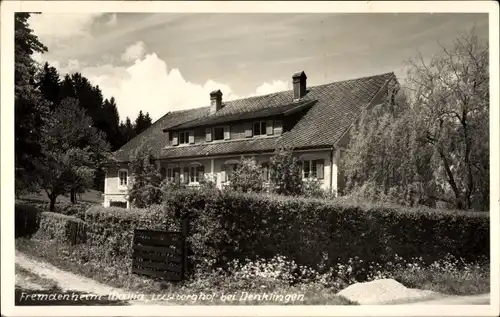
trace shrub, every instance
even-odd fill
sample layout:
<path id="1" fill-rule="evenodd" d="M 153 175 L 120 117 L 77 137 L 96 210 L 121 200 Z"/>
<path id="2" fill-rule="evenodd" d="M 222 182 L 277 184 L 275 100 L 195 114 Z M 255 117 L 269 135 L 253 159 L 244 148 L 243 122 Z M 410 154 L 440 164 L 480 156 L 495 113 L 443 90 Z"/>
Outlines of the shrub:
<path id="1" fill-rule="evenodd" d="M 129 189 L 128 196 L 129 201 L 137 208 L 144 208 L 152 205 L 161 203 L 163 194 L 162 189 L 162 175 L 155 164 L 151 155 L 138 155 L 137 158 L 132 161 L 131 166 L 133 172 L 132 179 L 132 183 Z"/>
<path id="2" fill-rule="evenodd" d="M 237 169 L 233 172 L 230 184 L 230 188 L 237 191 L 244 192 L 258 192 L 262 191 L 263 187 L 262 172 L 260 166 L 252 159 L 242 159 Z"/>
<path id="3" fill-rule="evenodd" d="M 321 188 L 321 183 L 319 180 L 315 179 L 311 179 L 303 182 L 302 189 L 302 196 L 312 198 L 326 198 L 328 194 L 327 193 L 326 191 Z"/>
<path id="4" fill-rule="evenodd" d="M 336 263 L 347 262 L 349 258 L 358 258 L 366 264 L 370 262 L 385 263 L 397 253 L 405 259 L 422 256 L 425 262 L 430 263 L 448 254 L 467 260 L 473 260 L 489 254 L 489 215 L 485 213 L 473 213 L 422 208 L 417 209 L 392 205 L 354 204 L 339 200 L 325 200 L 257 194 L 247 194 L 225 191 L 206 194 L 194 191 L 179 191 L 170 195 L 166 202 L 166 212 L 180 218 L 186 216 L 190 219 L 190 242 L 193 253 L 192 259 L 196 265 L 224 266 L 228 261 L 271 257 L 279 254 L 295 261 L 300 265 L 329 268 Z"/>
<path id="5" fill-rule="evenodd" d="M 66 243 L 75 244 L 86 242 L 86 227 L 85 222 L 78 218 L 71 216 L 50 212 L 42 212 L 40 215 L 40 224 L 38 232 L 36 234 L 36 238 L 53 239 Z"/>
<path id="6" fill-rule="evenodd" d="M 39 227 L 41 210 L 34 206 L 24 203 L 19 203 L 15 202 L 15 237 L 30 237 L 38 231 Z"/>
<path id="7" fill-rule="evenodd" d="M 278 149 L 275 154 L 270 160 L 270 180 L 273 192 L 284 195 L 297 195 L 301 193 L 302 189 L 302 182 L 299 165 L 296 159 L 292 155 L 292 151 L 284 149 Z"/>
<path id="8" fill-rule="evenodd" d="M 68 202 L 63 202 L 56 203 L 54 212 L 77 217 L 83 219 L 86 210 L 92 206 L 92 204 L 84 202 L 79 202 L 75 204 Z M 29 205 L 34 207 L 42 211 L 48 211 L 50 206 L 50 202 L 43 202 L 36 200 L 30 200 L 24 199 L 18 201 L 24 205 Z"/>

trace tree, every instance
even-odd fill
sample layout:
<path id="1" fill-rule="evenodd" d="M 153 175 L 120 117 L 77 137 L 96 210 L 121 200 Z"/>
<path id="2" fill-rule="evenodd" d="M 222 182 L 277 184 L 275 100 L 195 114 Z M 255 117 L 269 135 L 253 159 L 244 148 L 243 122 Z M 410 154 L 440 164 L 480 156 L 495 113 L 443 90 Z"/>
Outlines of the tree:
<path id="1" fill-rule="evenodd" d="M 144 208 L 152 205 L 161 203 L 163 195 L 162 187 L 163 185 L 162 180 L 162 176 L 151 155 L 147 149 L 140 148 L 135 155 L 135 158 L 131 161 L 132 180 L 128 196 L 129 201 L 135 206 L 139 208 Z"/>
<path id="2" fill-rule="evenodd" d="M 148 112 L 145 116 L 142 111 L 143 110 L 141 110 L 138 115 L 138 116 L 135 121 L 134 129 L 135 131 L 135 135 L 137 135 L 139 134 L 148 128 L 152 123 Z"/>
<path id="3" fill-rule="evenodd" d="M 125 123 L 121 123 L 120 125 L 120 129 L 122 137 L 123 144 L 127 143 L 129 141 L 136 136 L 135 132 L 135 128 L 131 121 L 129 117 L 126 117 Z"/>
<path id="4" fill-rule="evenodd" d="M 247 158 L 243 158 L 237 168 L 233 171 L 230 184 L 230 188 L 237 191 L 244 192 L 261 192 L 263 188 L 262 172 L 260 167 L 253 159 Z"/>
<path id="5" fill-rule="evenodd" d="M 76 90 L 70 75 L 66 73 L 63 80 L 60 85 L 60 93 L 59 100 L 61 100 L 65 98 L 77 98 Z"/>
<path id="6" fill-rule="evenodd" d="M 272 190 L 279 194 L 286 195 L 299 195 L 302 191 L 302 181 L 300 173 L 300 167 L 297 159 L 292 156 L 292 151 L 287 149 L 278 149 L 275 154 L 270 160 L 270 179 L 272 186 Z"/>
<path id="7" fill-rule="evenodd" d="M 444 197 L 439 198 L 452 203 L 459 209 L 469 209 L 478 204 L 485 208 L 489 199 L 489 156 L 488 133 L 489 111 L 489 49 L 487 43 L 480 43 L 473 31 L 455 40 L 453 47 L 449 48 L 442 46 L 442 54 L 434 57 L 429 63 L 425 62 L 421 55 L 410 61 L 411 68 L 407 77 L 412 88 L 414 110 L 418 120 L 418 141 L 433 148 L 433 156 L 437 178 L 446 181 L 447 185 L 444 189 Z"/>
<path id="8" fill-rule="evenodd" d="M 109 102 L 106 98 L 103 105 L 103 117 L 105 118 L 106 126 L 107 127 L 103 127 L 103 131 L 105 131 L 107 135 L 107 139 L 111 146 L 111 150 L 114 151 L 123 145 L 121 142 L 120 127 L 119 113 L 118 112 L 116 103 L 114 98 L 112 96 Z"/>
<path id="9" fill-rule="evenodd" d="M 341 163 L 347 179 L 347 187 L 349 194 L 377 200 L 385 199 L 407 205 L 423 205 L 434 206 L 438 200 L 456 209 L 487 209 L 489 202 L 489 169 L 488 122 L 489 99 L 488 46 L 478 42 L 473 32 L 456 39 L 452 48 L 442 47 L 442 52 L 426 63 L 420 53 L 411 61 L 404 93 L 400 93 L 397 100 L 390 98 L 383 104 L 367 111 L 356 126 L 350 131 L 351 140 Z"/>
<path id="10" fill-rule="evenodd" d="M 53 211 L 57 197 L 67 193 L 71 194 L 72 200 L 76 198 L 76 193 L 90 187 L 93 183 L 93 179 L 96 168 L 109 158 L 108 146 L 104 139 L 102 132 L 93 127 L 91 118 L 87 116 L 84 110 L 80 108 L 77 99 L 65 98 L 43 127 L 40 142 L 43 155 L 35 160 L 35 173 L 38 186 L 44 190 L 50 200 L 50 210 Z"/>
<path id="11" fill-rule="evenodd" d="M 15 166 L 16 192 L 22 189 L 30 189 L 32 183 L 33 169 L 34 171 L 33 159 L 41 155 L 41 149 L 39 143 L 41 127 L 44 123 L 48 116 L 49 105 L 44 99 L 40 91 L 36 88 L 34 79 L 39 68 L 32 56 L 35 53 L 45 53 L 47 49 L 29 27 L 28 20 L 31 14 L 27 13 L 16 13 L 15 16 Z"/>
<path id="12" fill-rule="evenodd" d="M 38 84 L 40 90 L 45 99 L 51 102 L 51 110 L 54 110 L 55 106 L 59 104 L 60 100 L 60 87 L 61 83 L 57 69 L 51 66 L 46 62 L 43 67 Z"/>

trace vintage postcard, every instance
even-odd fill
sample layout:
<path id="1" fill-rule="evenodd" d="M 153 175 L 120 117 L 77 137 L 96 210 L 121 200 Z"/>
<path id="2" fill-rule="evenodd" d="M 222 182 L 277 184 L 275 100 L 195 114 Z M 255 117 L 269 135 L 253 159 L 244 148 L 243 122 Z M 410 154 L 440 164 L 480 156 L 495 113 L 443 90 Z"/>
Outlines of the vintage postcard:
<path id="1" fill-rule="evenodd" d="M 384 2 L 228 1 L 6 1 L 1 4 L 2 314 L 6 316 L 180 316 L 329 316 L 333 315 L 494 316 L 499 315 L 498 260 L 499 217 L 498 94 L 498 3 L 486 1 Z"/>

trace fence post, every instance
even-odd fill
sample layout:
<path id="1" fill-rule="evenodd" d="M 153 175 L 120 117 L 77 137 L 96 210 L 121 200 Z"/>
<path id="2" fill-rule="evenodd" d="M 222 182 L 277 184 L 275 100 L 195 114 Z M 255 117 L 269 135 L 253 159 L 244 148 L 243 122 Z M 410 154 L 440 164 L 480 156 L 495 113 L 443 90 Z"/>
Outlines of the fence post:
<path id="1" fill-rule="evenodd" d="M 189 247 L 187 239 L 189 234 L 189 224 L 188 217 L 183 217 L 181 225 L 182 229 L 182 243 L 183 241 L 182 250 L 182 279 L 186 278 L 188 274 L 189 270 L 188 265 L 188 253 Z"/>

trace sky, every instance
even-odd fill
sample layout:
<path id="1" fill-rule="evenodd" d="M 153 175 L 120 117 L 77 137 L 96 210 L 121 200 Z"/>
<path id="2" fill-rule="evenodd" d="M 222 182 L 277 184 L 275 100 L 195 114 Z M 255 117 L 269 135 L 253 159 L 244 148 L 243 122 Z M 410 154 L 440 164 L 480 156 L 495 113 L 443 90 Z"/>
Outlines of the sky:
<path id="1" fill-rule="evenodd" d="M 328 13 L 299 14 L 277 13 L 233 13 L 229 14 L 187 13 L 82 13 L 73 14 L 43 13 L 31 17 L 29 23 L 35 33 L 48 48 L 48 52 L 34 57 L 39 62 L 48 62 L 62 74 L 80 72 L 95 85 L 99 85 L 105 98 L 115 97 L 121 120 L 128 116 L 133 120 L 141 109 L 156 120 L 169 111 L 209 106 L 209 92 L 218 89 L 222 91 L 224 100 L 231 100 L 291 89 L 292 74 L 298 71 L 306 71 L 309 86 L 389 72 L 393 72 L 404 82 L 406 61 L 419 51 L 427 61 L 440 51 L 439 43 L 449 46 L 455 38 L 474 27 L 479 38 L 488 39 L 488 14 L 460 13 Z"/>

